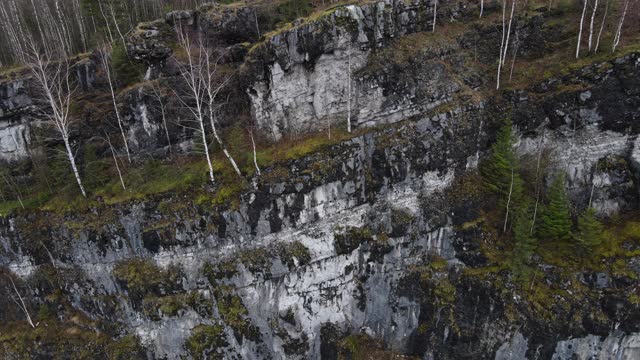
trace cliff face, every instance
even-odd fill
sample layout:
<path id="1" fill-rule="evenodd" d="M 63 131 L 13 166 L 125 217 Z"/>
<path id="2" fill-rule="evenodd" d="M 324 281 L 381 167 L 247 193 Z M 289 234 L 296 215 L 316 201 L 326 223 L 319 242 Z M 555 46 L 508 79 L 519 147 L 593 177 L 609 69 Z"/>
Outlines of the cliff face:
<path id="1" fill-rule="evenodd" d="M 327 125 L 344 126 L 349 63 L 353 72 L 353 121 L 359 132 L 310 154 L 291 158 L 264 169 L 262 177 L 252 176 L 247 189 L 212 203 L 187 192 L 164 193 L 116 204 L 97 202 L 76 212 L 27 211 L 0 218 L 0 263 L 3 272 L 15 274 L 18 287 L 42 325 L 31 330 L 10 297 L 16 295 L 3 276 L 0 318 L 13 326 L 0 334 L 0 355 L 5 358 L 81 358 L 87 351 L 96 358 L 179 358 L 307 359 L 368 356 L 387 358 L 401 354 L 426 359 L 577 359 L 600 358 L 633 359 L 640 357 L 640 307 L 633 297 L 640 272 L 640 244 L 634 234 L 608 251 L 599 268 L 567 268 L 568 259 L 538 256 L 533 281 L 520 291 L 509 271 L 494 261 L 511 255 L 511 249 L 491 227 L 475 168 L 494 140 L 500 117 L 511 112 L 518 137 L 516 148 L 523 159 L 534 159 L 542 153 L 549 170 L 566 171 L 570 198 L 582 208 L 588 201 L 601 215 L 628 214 L 638 209 L 640 77 L 640 52 L 576 69 L 515 90 L 488 92 L 490 75 L 482 71 L 485 58 L 481 51 L 476 65 L 467 57 L 474 45 L 498 35 L 490 26 L 461 30 L 445 40 L 423 32 L 431 28 L 431 3 L 391 2 L 333 8 L 317 19 L 301 21 L 259 42 L 241 20 L 251 18 L 252 10 L 215 9 L 171 14 L 164 23 L 149 24 L 133 38 L 130 50 L 148 65 L 150 77 L 173 74 L 171 51 L 162 40 L 166 25 L 179 21 L 225 40 L 216 48 L 240 71 L 237 87 L 248 95 L 239 101 L 251 106 L 258 127 L 271 139 L 325 129 Z M 143 84 L 122 92 L 123 113 L 134 153 L 164 157 L 170 142 L 177 148 L 191 148 L 191 134 L 174 125 L 166 142 L 161 115 Z M 5 82 L 0 89 L 0 160 L 26 159 L 34 104 L 23 79 Z M 522 24 L 523 59 L 542 59 L 553 45 L 536 39 L 536 31 L 547 31 L 540 16 Z M 441 13 L 464 22 L 466 9 L 444 2 Z M 84 91 L 105 86 L 94 76 Z M 174 120 L 182 115 L 176 111 L 166 115 Z M 62 330 L 68 338 L 56 340 Z"/>

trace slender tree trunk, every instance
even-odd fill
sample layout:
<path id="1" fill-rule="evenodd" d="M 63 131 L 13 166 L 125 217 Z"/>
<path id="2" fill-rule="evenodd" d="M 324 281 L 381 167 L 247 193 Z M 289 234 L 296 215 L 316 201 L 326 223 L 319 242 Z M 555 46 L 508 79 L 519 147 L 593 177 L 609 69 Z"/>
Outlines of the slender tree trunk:
<path id="1" fill-rule="evenodd" d="M 113 22 L 117 32 L 118 32 L 119 36 L 120 37 L 123 44 L 123 48 L 125 49 L 126 52 L 127 45 L 126 47 L 126 42 L 123 34 L 120 29 L 120 27 L 118 24 L 115 14 L 115 10 L 112 3 L 111 5 L 110 3 L 110 11 Z"/>
<path id="2" fill-rule="evenodd" d="M 251 129 L 249 130 L 250 138 L 252 143 L 253 153 L 253 159 L 256 172 L 258 176 L 261 176 L 261 172 L 257 161 L 257 155 L 256 146 L 252 130 Z"/>
<path id="3" fill-rule="evenodd" d="M 630 1 L 629 0 L 625 0 L 623 12 L 619 22 L 614 40 L 612 47 L 612 52 L 615 52 L 616 49 L 619 44 L 621 38 L 621 34 L 628 7 Z"/>
<path id="4" fill-rule="evenodd" d="M 213 134 L 216 141 L 221 147 L 224 154 L 232 165 L 236 173 L 240 176 L 242 176 L 242 174 L 234 159 L 227 149 L 219 136 L 216 128 L 215 123 L 214 113 L 212 108 L 213 104 L 210 104 L 209 111 L 210 117 L 210 121 L 212 129 Z"/>
<path id="5" fill-rule="evenodd" d="M 503 233 L 506 232 L 510 207 L 510 205 L 512 194 L 514 182 L 514 171 L 512 168 L 511 181 L 510 188 L 508 196 L 508 200 L 506 206 L 505 221 L 504 219 Z"/>
<path id="6" fill-rule="evenodd" d="M 432 0 L 434 1 L 433 14 L 433 21 L 432 32 L 435 32 L 436 25 L 437 9 L 437 4 L 438 0 Z"/>
<path id="7" fill-rule="evenodd" d="M 506 0 L 503 0 L 502 13 L 502 33 L 501 44 L 499 54 L 499 60 L 497 72 L 497 80 L 496 89 L 499 89 L 500 85 L 500 81 L 502 65 L 502 57 L 504 46 L 504 42 L 506 34 L 505 32 L 506 30 Z"/>
<path id="8" fill-rule="evenodd" d="M 517 0 L 512 0 L 510 16 L 508 26 L 506 30 L 506 38 L 504 33 L 503 34 L 503 39 L 504 45 L 501 45 L 501 58 L 499 62 L 498 76 L 497 81 L 497 89 L 499 89 L 500 83 L 500 77 L 502 69 L 506 61 L 510 36 L 511 29 Z M 503 31 L 504 31 L 505 27 L 505 10 L 503 7 Z M 506 7 L 506 2 L 505 2 L 503 6 Z"/>
<path id="9" fill-rule="evenodd" d="M 598 163 L 596 162 L 595 168 L 593 176 L 592 184 L 591 188 L 590 195 L 588 203 L 588 207 L 589 209 L 592 205 L 592 201 L 594 193 L 595 187 L 595 178 L 598 168 Z"/>
<path id="10" fill-rule="evenodd" d="M 509 76 L 509 82 L 511 82 L 514 69 L 516 61 L 519 45 L 519 34 L 517 30 L 516 31 L 516 39 L 515 43 L 514 54 L 512 60 Z"/>
<path id="11" fill-rule="evenodd" d="M 598 4 L 598 0 L 594 0 L 594 4 L 592 13 L 590 21 L 589 33 L 588 44 L 588 49 L 590 52 L 592 48 L 592 44 L 594 25 L 595 15 L 596 15 Z"/>
<path id="12" fill-rule="evenodd" d="M 536 173 L 535 181 L 536 193 L 536 199 L 532 221 L 530 229 L 530 234 L 533 234 L 534 229 L 536 220 L 540 197 L 541 189 L 539 177 L 540 166 L 544 143 L 545 134 L 544 127 L 541 139 L 537 158 Z"/>
<path id="13" fill-rule="evenodd" d="M 34 324 L 34 323 L 30 315 L 22 297 L 17 289 L 13 280 L 10 276 L 9 278 L 16 294 L 18 296 L 19 302 L 12 297 L 13 301 L 15 302 L 25 315 L 30 326 L 35 329 L 38 325 L 40 323 Z"/>
<path id="14" fill-rule="evenodd" d="M 114 162 L 119 178 L 122 187 L 126 192 L 126 186 L 124 182 L 123 178 L 119 165 L 116 155 L 115 151 L 110 140 L 109 136 L 105 133 L 106 138 L 111 151 Z"/>
<path id="15" fill-rule="evenodd" d="M 351 120 L 351 54 L 349 49 L 348 52 L 348 61 L 347 82 L 347 129 L 348 133 L 351 133 L 352 129 Z"/>
<path id="16" fill-rule="evenodd" d="M 112 102 L 121 134 L 129 163 L 132 162 L 129 148 L 128 143 L 124 129 L 122 120 L 120 116 L 118 108 L 113 84 L 112 79 L 110 73 L 110 68 L 108 50 L 105 46 L 101 51 L 100 57 L 101 57 L 103 67 L 107 78 L 112 99 Z"/>
<path id="17" fill-rule="evenodd" d="M 83 197 L 87 197 L 84 187 L 81 180 L 79 172 L 77 168 L 75 158 L 73 154 L 73 152 L 70 145 L 68 137 L 65 136 L 63 139 L 67 153 L 67 156 L 70 162 L 75 178 L 83 196 Z"/>
<path id="18" fill-rule="evenodd" d="M 605 11 L 603 15 L 601 24 L 596 41 L 594 52 L 596 53 L 598 52 L 601 36 L 604 28 L 608 10 L 610 0 L 606 1 Z"/>
<path id="19" fill-rule="evenodd" d="M 578 34 L 576 50 L 576 60 L 579 56 L 580 48 L 581 45 L 582 33 L 584 21 L 586 11 L 588 2 L 588 0 L 583 0 L 584 4 L 580 22 L 579 32 Z"/>
<path id="20" fill-rule="evenodd" d="M 479 19 L 480 17 L 481 19 L 483 15 L 484 5 L 484 0 L 481 0 L 480 7 Z"/>

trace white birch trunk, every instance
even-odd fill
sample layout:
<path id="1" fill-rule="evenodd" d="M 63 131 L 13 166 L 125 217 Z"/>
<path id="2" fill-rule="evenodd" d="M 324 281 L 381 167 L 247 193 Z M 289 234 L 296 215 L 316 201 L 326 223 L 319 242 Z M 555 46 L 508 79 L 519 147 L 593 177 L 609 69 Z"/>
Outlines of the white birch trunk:
<path id="1" fill-rule="evenodd" d="M 621 18 L 617 27 L 617 29 L 616 33 L 612 47 L 612 52 L 616 52 L 615 51 L 620 42 L 622 29 L 630 1 L 629 0 L 625 0 L 623 12 Z"/>
<path id="2" fill-rule="evenodd" d="M 351 96 L 352 98 L 351 91 L 351 54 L 349 49 L 348 52 L 348 58 L 347 81 L 347 129 L 348 133 L 351 133 L 352 129 L 351 118 Z"/>
<path id="3" fill-rule="evenodd" d="M 13 280 L 10 276 L 9 278 L 16 294 L 18 296 L 19 302 L 12 297 L 12 299 L 18 306 L 25 315 L 30 326 L 35 329 L 39 324 L 40 323 L 34 324 L 34 323 L 29 313 L 25 303 L 22 297 L 17 289 Z"/>
<path id="4" fill-rule="evenodd" d="M 596 15 L 598 4 L 598 0 L 594 0 L 594 4 L 592 13 L 590 21 L 589 33 L 588 44 L 588 49 L 590 52 L 592 48 L 592 44 L 594 25 L 595 15 Z"/>
<path id="5" fill-rule="evenodd" d="M 588 0 L 584 0 L 584 4 L 581 17 L 579 31 L 577 40 L 576 53 L 575 57 L 578 58 L 579 56 L 580 49 L 582 37 L 582 33 L 584 21 L 586 11 L 588 2 Z"/>
<path id="6" fill-rule="evenodd" d="M 114 88 L 110 72 L 108 49 L 106 47 L 101 50 L 100 56 L 102 63 L 107 78 L 112 99 L 112 102 L 116 116 L 118 124 L 119 129 L 121 134 L 129 163 L 132 163 L 131 159 L 128 143 L 124 129 L 123 123 L 121 118 L 117 104 Z"/>
<path id="7" fill-rule="evenodd" d="M 433 21 L 432 32 L 435 32 L 436 25 L 437 9 L 437 4 L 438 0 L 434 0 L 433 17 Z"/>
<path id="8" fill-rule="evenodd" d="M 258 165 L 257 158 L 257 154 L 255 141 L 254 139 L 252 130 L 249 130 L 250 138 L 252 143 L 253 153 L 253 159 L 256 172 L 258 176 L 261 176 L 261 171 Z"/>
<path id="9" fill-rule="evenodd" d="M 609 0 L 607 0 L 605 8 L 605 11 L 603 15 L 601 24 L 600 29 L 598 33 L 594 50 L 595 54 L 598 51 L 601 37 L 605 24 L 606 19 L 608 11 L 609 4 Z"/>

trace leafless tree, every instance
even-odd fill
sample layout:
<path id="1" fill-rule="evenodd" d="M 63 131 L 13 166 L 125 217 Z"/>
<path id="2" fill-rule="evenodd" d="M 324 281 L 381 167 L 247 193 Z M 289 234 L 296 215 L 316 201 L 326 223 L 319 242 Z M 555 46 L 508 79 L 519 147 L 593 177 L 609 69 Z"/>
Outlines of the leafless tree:
<path id="1" fill-rule="evenodd" d="M 221 105 L 216 103 L 218 94 L 226 85 L 230 79 L 230 77 L 220 79 L 217 69 L 218 69 L 218 59 L 213 59 L 209 49 L 207 49 L 203 43 L 202 39 L 199 40 L 199 53 L 204 54 L 205 68 L 203 68 L 205 80 L 204 84 L 208 101 L 208 109 L 210 122 L 213 134 L 215 139 L 222 150 L 225 156 L 231 164 L 235 171 L 240 176 L 242 176 L 241 171 L 219 135 L 217 130 L 216 121 L 216 112 Z"/>
<path id="2" fill-rule="evenodd" d="M 153 98 L 155 99 L 159 106 L 160 110 L 166 137 L 168 146 L 171 153 L 171 141 L 168 128 L 166 116 L 166 107 L 165 102 L 162 95 L 162 91 L 160 87 L 156 82 L 151 85 L 151 93 Z"/>
<path id="3" fill-rule="evenodd" d="M 253 157 L 254 165 L 256 170 L 256 174 L 259 176 L 261 176 L 261 171 L 258 164 L 257 159 L 257 155 L 256 146 L 254 138 L 252 129 L 248 129 L 249 133 L 252 144 L 253 153 Z"/>
<path id="4" fill-rule="evenodd" d="M 39 324 L 40 323 L 34 323 L 26 305 L 11 276 L 9 276 L 10 281 L 12 285 L 14 291 L 18 299 L 17 300 L 12 295 L 11 298 L 25 315 L 30 326 L 35 329 Z"/>
<path id="5" fill-rule="evenodd" d="M 105 132 L 105 138 L 109 146 L 114 162 L 119 178 L 123 190 L 126 190 L 126 187 L 118 161 L 115 150 L 114 149 L 110 140 L 110 137 Z"/>
<path id="6" fill-rule="evenodd" d="M 351 117 L 351 96 L 352 98 L 351 89 L 351 53 L 349 48 L 347 51 L 348 52 L 347 73 L 347 126 L 347 130 L 350 134 L 352 130 Z"/>
<path id="7" fill-rule="evenodd" d="M 99 50 L 99 55 L 103 69 L 107 78 L 108 83 L 114 109 L 115 114 L 117 119 L 119 129 L 122 137 L 123 143 L 125 148 L 128 161 L 131 163 L 131 158 L 127 138 L 125 133 L 123 124 L 118 107 L 115 94 L 114 85 L 111 74 L 110 65 L 110 46 L 105 45 Z"/>
<path id="8" fill-rule="evenodd" d="M 502 69 L 506 61 L 507 56 L 508 52 L 508 47 L 510 36 L 512 24 L 515 11 L 517 0 L 511 0 L 511 10 L 508 24 L 507 26 L 506 19 L 506 14 L 507 0 L 503 0 L 502 27 L 502 37 L 499 58 L 498 69 L 497 76 L 496 89 L 500 89 L 500 81 Z"/>
<path id="9" fill-rule="evenodd" d="M 594 0 L 594 3 L 591 17 L 590 22 L 589 32 L 588 45 L 588 50 L 591 51 L 592 47 L 592 43 L 594 27 L 595 16 L 597 11 L 598 4 L 598 0 Z"/>
<path id="10" fill-rule="evenodd" d="M 432 0 L 434 1 L 433 12 L 433 17 L 432 32 L 435 32 L 436 25 L 437 9 L 437 4 L 438 0 Z"/>
<path id="11" fill-rule="evenodd" d="M 584 2 L 580 23 L 578 35 L 576 50 L 576 56 L 575 54 L 576 60 L 579 56 L 579 55 L 581 44 L 582 35 L 584 20 L 586 12 L 588 1 L 589 0 L 583 0 Z"/>
<path id="12" fill-rule="evenodd" d="M 602 19 L 601 25 L 598 33 L 594 50 L 595 54 L 598 51 L 601 37 L 605 24 L 608 11 L 609 7 L 610 0 L 606 0 L 605 10 Z"/>
<path id="13" fill-rule="evenodd" d="M 187 87 L 187 95 L 183 95 L 177 92 L 178 98 L 183 105 L 191 112 L 198 125 L 194 130 L 200 134 L 209 171 L 209 176 L 211 183 L 215 183 L 214 173 L 205 127 L 205 114 L 207 103 L 206 94 L 207 96 L 206 81 L 207 77 L 202 73 L 206 70 L 205 55 L 200 50 L 200 48 L 194 48 L 192 41 L 187 31 L 177 24 L 176 29 L 179 44 L 186 56 L 186 65 L 177 59 L 175 63 L 179 66 L 182 79 Z"/>
<path id="14" fill-rule="evenodd" d="M 621 38 L 622 30 L 624 22 L 628 9 L 630 1 L 631 0 L 625 0 L 624 3 L 622 13 L 620 17 L 614 38 L 612 46 L 612 52 L 615 52 L 616 49 L 619 44 Z"/>
<path id="15" fill-rule="evenodd" d="M 43 113 L 48 123 L 52 124 L 64 142 L 67 157 L 78 185 L 83 196 L 86 197 L 86 193 L 77 167 L 75 158 L 70 141 L 72 118 L 70 112 L 72 98 L 75 88 L 72 86 L 70 76 L 70 65 L 67 60 L 51 61 L 51 55 L 46 53 L 43 54 L 37 50 L 36 45 L 32 43 L 28 66 L 33 76 L 35 86 L 38 88 L 41 97 L 49 109 Z"/>

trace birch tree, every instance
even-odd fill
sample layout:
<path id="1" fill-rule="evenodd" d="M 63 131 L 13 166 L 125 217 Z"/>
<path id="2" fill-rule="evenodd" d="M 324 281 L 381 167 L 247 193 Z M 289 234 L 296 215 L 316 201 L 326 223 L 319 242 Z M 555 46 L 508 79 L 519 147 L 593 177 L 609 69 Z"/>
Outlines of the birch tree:
<path id="1" fill-rule="evenodd" d="M 40 323 L 34 323 L 32 318 L 25 303 L 12 278 L 9 276 L 10 281 L 12 285 L 14 291 L 18 299 L 17 299 L 12 296 L 11 297 L 11 298 L 16 304 L 24 314 L 26 318 L 28 323 L 31 327 L 35 329 L 39 324 Z"/>
<path id="2" fill-rule="evenodd" d="M 41 54 L 32 42 L 32 47 L 29 61 L 27 65 L 32 73 L 35 85 L 40 94 L 42 101 L 47 105 L 48 109 L 44 112 L 44 116 L 48 123 L 52 124 L 62 139 L 66 150 L 66 155 L 78 185 L 83 196 L 86 197 L 86 193 L 77 167 L 75 157 L 70 140 L 72 119 L 70 112 L 72 97 L 75 89 L 71 84 L 70 64 L 65 60 L 52 62 L 49 54 Z"/>
<path id="3" fill-rule="evenodd" d="M 347 74 L 347 130 L 350 134 L 352 130 L 351 117 L 351 96 L 352 98 L 351 89 L 351 53 L 349 49 L 348 51 Z"/>
<path id="4" fill-rule="evenodd" d="M 605 24 L 609 6 L 610 0 L 606 0 L 605 10 L 602 19 L 600 28 L 598 33 L 594 50 L 595 54 L 598 51 L 601 37 Z"/>
<path id="5" fill-rule="evenodd" d="M 125 133 L 123 124 L 117 104 L 113 81 L 112 79 L 110 67 L 110 48 L 107 44 L 99 51 L 99 55 L 103 69 L 107 78 L 108 83 L 114 109 L 119 129 L 122 137 L 123 143 L 125 148 L 128 161 L 131 163 L 131 158 L 127 138 Z"/>
<path id="6" fill-rule="evenodd" d="M 437 10 L 437 6 L 438 0 L 433 0 L 434 2 L 433 13 L 433 17 L 432 32 L 435 32 L 436 24 Z"/>
<path id="7" fill-rule="evenodd" d="M 624 3 L 622 13 L 616 29 L 616 31 L 613 42 L 612 47 L 612 52 L 616 52 L 615 51 L 619 44 L 621 37 L 622 30 L 624 22 L 628 9 L 630 1 L 631 0 L 625 0 Z"/>
<path id="8" fill-rule="evenodd" d="M 220 137 L 217 130 L 216 121 L 216 113 L 220 106 L 216 102 L 218 93 L 224 88 L 230 79 L 230 77 L 223 78 L 222 80 L 218 73 L 218 59 L 213 59 L 209 50 L 204 45 L 202 39 L 199 40 L 199 53 L 204 55 L 204 61 L 205 68 L 203 69 L 204 73 L 205 81 L 204 83 L 208 102 L 208 107 L 209 117 L 213 135 L 216 141 L 221 148 L 225 156 L 231 164 L 235 171 L 240 176 L 242 176 L 241 172 L 237 164 Z"/>
<path id="9" fill-rule="evenodd" d="M 589 32 L 588 45 L 588 50 L 591 51 L 592 49 L 592 43 L 594 27 L 595 16 L 597 11 L 598 4 L 598 0 L 594 0 L 594 3 L 591 17 L 590 22 Z"/>
<path id="10" fill-rule="evenodd" d="M 577 41 L 576 52 L 576 56 L 575 54 L 576 60 L 579 56 L 580 48 L 581 47 L 582 35 L 584 20 L 586 12 L 588 1 L 589 0 L 583 0 L 584 2 L 583 8 L 581 16 L 578 35 Z"/>
<path id="11" fill-rule="evenodd" d="M 186 59 L 186 65 L 176 59 L 176 63 L 180 69 L 180 74 L 187 88 L 187 95 L 182 95 L 178 94 L 178 99 L 191 113 L 199 127 L 192 129 L 199 134 L 201 138 L 208 167 L 209 179 L 213 185 L 215 180 L 205 127 L 206 108 L 207 104 L 206 99 L 207 91 L 205 82 L 206 78 L 203 73 L 206 66 L 204 58 L 205 56 L 199 49 L 195 49 L 189 35 L 177 24 L 176 31 L 179 45 L 184 52 Z"/>
<path id="12" fill-rule="evenodd" d="M 170 137 L 167 123 L 166 118 L 166 107 L 165 103 L 163 99 L 162 92 L 160 86 L 156 83 L 151 84 L 152 96 L 155 99 L 159 106 L 161 113 L 162 120 L 164 128 L 168 146 L 171 153 L 171 141 Z"/>
<path id="13" fill-rule="evenodd" d="M 515 11 L 516 5 L 517 0 L 512 0 L 509 21 L 507 27 L 506 20 L 506 14 L 507 0 L 503 0 L 502 25 L 502 37 L 499 58 L 497 76 L 496 89 L 500 89 L 500 83 L 501 73 L 503 68 L 506 61 L 508 51 L 508 47 L 513 19 Z"/>
<path id="14" fill-rule="evenodd" d="M 253 154 L 253 160 L 256 171 L 257 176 L 261 176 L 261 171 L 258 164 L 257 159 L 257 155 L 256 146 L 253 134 L 253 130 L 252 129 L 248 129 L 249 133 L 252 144 Z"/>

